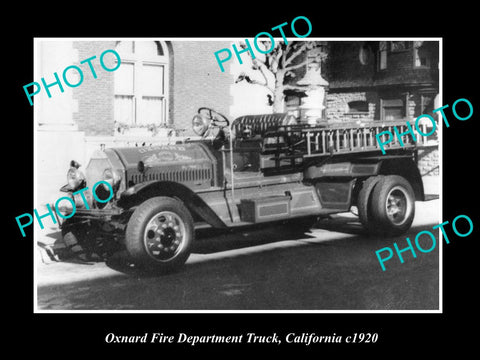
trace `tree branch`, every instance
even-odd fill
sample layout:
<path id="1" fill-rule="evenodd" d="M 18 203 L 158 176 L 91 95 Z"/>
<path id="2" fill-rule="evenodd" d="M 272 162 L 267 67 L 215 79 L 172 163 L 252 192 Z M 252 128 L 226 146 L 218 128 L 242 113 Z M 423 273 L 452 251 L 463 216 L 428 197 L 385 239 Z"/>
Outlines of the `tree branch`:
<path id="1" fill-rule="evenodd" d="M 251 84 L 258 85 L 262 86 L 266 88 L 273 94 L 274 94 L 274 90 L 269 86 L 268 85 L 267 83 L 263 83 L 256 80 L 249 79 L 249 80 L 246 79 L 247 82 Z"/>
<path id="2" fill-rule="evenodd" d="M 273 57 L 273 56 L 269 59 L 271 60 L 270 71 L 275 74 L 277 72 L 279 67 L 279 63 L 277 57 Z"/>
<path id="3" fill-rule="evenodd" d="M 255 58 L 256 59 L 252 59 L 252 62 L 255 66 L 254 70 L 259 70 L 262 75 L 265 81 L 265 85 L 263 86 L 268 86 L 268 79 L 265 71 L 267 70 L 274 74 L 271 69 L 268 68 L 265 64 L 265 62 L 264 62 L 259 59 Z"/>
<path id="4" fill-rule="evenodd" d="M 304 66 L 307 65 L 308 61 L 304 61 L 304 62 L 294 65 L 287 67 L 285 67 L 285 70 L 293 70 Z"/>
<path id="5" fill-rule="evenodd" d="M 285 49 L 282 49 L 281 61 L 281 65 L 284 69 L 286 65 L 286 63 L 285 65 L 286 59 L 286 55 L 290 47 L 290 44 L 289 44 L 285 46 Z"/>
<path id="6" fill-rule="evenodd" d="M 260 66 L 266 66 L 266 63 L 263 61 L 256 57 L 255 59 L 252 59 L 252 63 L 256 66 L 260 68 Z M 258 65 L 259 63 L 260 65 Z"/>
<path id="7" fill-rule="evenodd" d="M 291 56 L 287 58 L 284 64 L 285 67 L 289 65 L 294 59 L 304 52 L 307 46 L 307 43 L 303 43 L 298 49 L 293 52 Z"/>
<path id="8" fill-rule="evenodd" d="M 269 53 L 265 55 L 268 60 L 267 68 L 274 74 L 277 72 L 280 66 L 279 59 L 281 50 L 280 45 L 278 45 Z"/>
<path id="9" fill-rule="evenodd" d="M 284 85 L 283 88 L 285 90 L 290 90 L 290 89 L 303 91 L 304 92 L 308 90 L 308 87 L 303 86 L 289 85 Z"/>
<path id="10" fill-rule="evenodd" d="M 241 73 L 238 77 L 235 82 L 236 83 L 240 82 L 244 80 L 250 84 L 252 84 L 262 86 L 267 88 L 270 92 L 274 93 L 274 90 L 270 87 L 268 86 L 268 82 L 266 78 L 266 76 L 264 76 L 265 80 L 265 82 L 257 81 L 259 80 L 252 79 L 247 75 L 245 73 Z"/>
<path id="11" fill-rule="evenodd" d="M 265 81 L 265 86 L 269 87 L 268 86 L 268 79 L 265 72 L 266 67 L 261 65 L 259 69 Z"/>

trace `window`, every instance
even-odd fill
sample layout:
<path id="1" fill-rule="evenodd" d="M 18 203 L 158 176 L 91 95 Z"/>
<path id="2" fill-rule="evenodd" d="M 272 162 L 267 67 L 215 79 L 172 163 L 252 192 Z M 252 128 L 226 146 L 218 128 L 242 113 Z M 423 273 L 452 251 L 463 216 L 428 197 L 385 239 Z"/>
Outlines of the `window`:
<path id="1" fill-rule="evenodd" d="M 381 120 L 390 121 L 398 120 L 406 118 L 406 103 L 405 99 L 399 98 L 395 98 L 391 99 L 380 99 L 380 107 L 381 115 L 380 113 Z"/>
<path id="2" fill-rule="evenodd" d="M 378 70 L 383 70 L 387 68 L 387 44 L 389 44 L 385 41 L 380 41 L 379 43 L 379 47 L 377 55 L 377 66 Z"/>
<path id="3" fill-rule="evenodd" d="M 150 125 L 161 125 L 167 123 L 168 75 L 168 50 L 165 43 L 157 41 L 122 41 L 117 44 L 116 50 L 122 59 L 122 64 L 114 74 L 114 94 L 115 98 L 114 113 L 115 121 L 119 124 L 130 127 L 138 127 Z"/>
<path id="4" fill-rule="evenodd" d="M 360 47 L 359 52 L 359 60 L 362 65 L 366 65 L 370 62 L 372 55 L 372 51 L 369 45 L 365 43 Z"/>
<path id="5" fill-rule="evenodd" d="M 427 53 L 423 47 L 422 47 L 424 42 L 422 41 L 415 41 L 414 44 L 413 48 L 414 60 L 414 66 L 417 67 L 430 67 L 430 63 L 429 58 L 427 55 Z"/>
<path id="6" fill-rule="evenodd" d="M 351 113 L 357 113 L 359 112 L 368 113 L 369 109 L 368 102 L 359 100 L 360 101 L 352 101 L 348 103 L 348 112 Z"/>
<path id="7" fill-rule="evenodd" d="M 420 94 L 420 104 L 419 111 L 420 109 L 420 114 L 414 116 L 419 116 L 423 114 L 433 115 L 434 118 L 437 118 L 436 123 L 436 131 L 431 135 L 427 138 L 423 138 L 423 143 L 433 143 L 438 142 L 438 117 L 434 116 L 433 109 L 438 107 L 435 103 L 436 95 L 437 97 L 436 91 L 428 91 Z M 418 122 L 421 129 L 423 133 L 430 133 L 433 129 L 434 126 L 430 120 L 423 117 Z"/>
<path id="8" fill-rule="evenodd" d="M 422 114 L 427 114 L 434 115 L 433 110 L 435 109 L 435 105 L 434 103 L 436 95 L 436 91 L 432 91 L 434 92 L 427 92 L 420 95 L 420 114 L 416 115 L 417 116 L 421 115 Z"/>

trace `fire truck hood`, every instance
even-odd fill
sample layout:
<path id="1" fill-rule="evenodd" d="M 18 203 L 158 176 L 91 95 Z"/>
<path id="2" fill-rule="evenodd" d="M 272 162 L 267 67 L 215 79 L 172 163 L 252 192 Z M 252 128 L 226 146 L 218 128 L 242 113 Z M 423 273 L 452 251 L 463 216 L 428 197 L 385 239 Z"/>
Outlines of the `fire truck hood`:
<path id="1" fill-rule="evenodd" d="M 116 153 L 126 168 L 136 167 L 141 160 L 145 166 L 152 167 L 179 164 L 189 164 L 208 161 L 210 160 L 206 147 L 199 143 L 189 143 L 185 144 L 165 145 L 159 145 L 148 147 L 139 147 L 117 148 L 113 149 Z"/>

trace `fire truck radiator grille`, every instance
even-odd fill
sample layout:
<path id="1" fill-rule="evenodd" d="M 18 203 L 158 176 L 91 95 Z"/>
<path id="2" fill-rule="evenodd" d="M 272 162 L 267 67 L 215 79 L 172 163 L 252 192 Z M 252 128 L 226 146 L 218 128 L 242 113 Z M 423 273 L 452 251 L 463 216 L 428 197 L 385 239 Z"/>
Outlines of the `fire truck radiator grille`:
<path id="1" fill-rule="evenodd" d="M 212 178 L 212 170 L 209 168 L 199 168 L 201 169 L 172 170 L 152 173 L 148 173 L 148 172 L 144 175 L 138 173 L 132 175 L 130 180 L 136 183 L 155 180 L 156 181 L 168 181 L 184 183 L 187 182 L 201 182 L 213 179 Z"/>

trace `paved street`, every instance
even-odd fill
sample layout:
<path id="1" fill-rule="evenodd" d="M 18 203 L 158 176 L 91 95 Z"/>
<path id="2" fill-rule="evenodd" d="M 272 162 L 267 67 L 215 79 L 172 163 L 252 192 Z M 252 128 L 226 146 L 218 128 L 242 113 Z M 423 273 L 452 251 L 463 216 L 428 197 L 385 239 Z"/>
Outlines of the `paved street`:
<path id="1" fill-rule="evenodd" d="M 405 263 L 401 264 L 396 257 L 385 263 L 387 271 L 382 272 L 374 251 L 397 242 L 401 249 L 406 237 L 413 239 L 420 230 L 429 230 L 438 222 L 439 200 L 418 202 L 415 220 L 410 231 L 403 236 L 388 239 L 367 237 L 352 214 L 340 214 L 329 220 L 321 220 L 309 233 L 299 232 L 291 225 L 263 227 L 229 234 L 214 233 L 210 230 L 202 232 L 184 269 L 175 274 L 163 275 L 142 273 L 128 264 L 125 254 L 120 253 L 105 262 L 83 263 L 77 260 L 37 265 L 38 310 L 412 310 L 439 309 L 439 247 L 429 253 L 418 253 L 415 260 L 408 251 L 404 253 Z"/>

